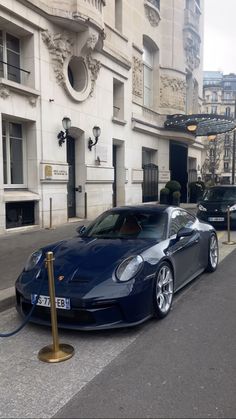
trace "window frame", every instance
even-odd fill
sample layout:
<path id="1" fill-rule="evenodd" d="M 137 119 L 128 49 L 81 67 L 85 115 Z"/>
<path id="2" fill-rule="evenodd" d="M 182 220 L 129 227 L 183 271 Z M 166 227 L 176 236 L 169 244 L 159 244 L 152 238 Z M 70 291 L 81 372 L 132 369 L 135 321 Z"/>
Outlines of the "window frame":
<path id="1" fill-rule="evenodd" d="M 229 170 L 229 163 L 228 162 L 224 162 L 224 172 L 230 171 Z"/>
<path id="2" fill-rule="evenodd" d="M 178 231 L 182 228 L 187 226 L 188 223 L 194 224 L 196 220 L 196 217 L 193 215 L 184 210 L 180 209 L 176 209 L 174 210 L 173 210 L 170 216 L 169 226 L 168 235 L 169 238 L 177 235 Z M 180 226 L 178 229 L 174 234 L 171 229 L 173 228 L 174 221 L 174 217 L 173 217 L 176 212 L 178 218 L 182 216 L 183 218 L 184 216 L 186 217 L 186 221 L 184 224 L 180 221 L 177 218 L 176 226 L 178 222 Z M 187 222 L 187 218 L 189 218 L 188 220 Z"/>
<path id="3" fill-rule="evenodd" d="M 3 57 L 3 61 L 8 64 L 6 64 L 2 63 L 3 67 L 3 78 L 4 78 L 10 81 L 21 84 L 22 83 L 21 70 L 21 54 L 22 48 L 21 43 L 21 39 L 14 34 L 5 30 L 0 28 L 0 32 L 2 33 L 2 41 Z M 10 79 L 9 76 L 8 65 L 9 67 L 7 55 L 8 51 L 8 50 L 13 52 L 19 56 L 19 66 L 17 69 L 19 72 L 18 76 L 20 80 L 15 81 Z M 19 41 L 19 53 L 8 48 L 7 47 L 7 35 L 9 35 L 15 38 Z"/>
<path id="4" fill-rule="evenodd" d="M 143 45 L 143 105 L 148 108 L 153 108 L 154 102 L 153 94 L 154 84 L 154 55 L 155 53 L 153 49 L 149 46 L 148 47 L 147 43 Z M 150 72 L 151 76 L 150 78 L 151 80 L 150 87 L 144 83 L 148 80 L 145 77 L 145 69 L 149 72 Z M 152 62 L 145 60 L 145 51 L 149 54 L 151 55 L 151 60 Z M 147 91 L 149 92 L 148 96 L 148 100 L 146 103 L 146 97 L 145 92 Z"/>
<path id="5" fill-rule="evenodd" d="M 15 120 L 4 119 L 6 118 L 2 119 L 2 124 L 5 123 L 6 129 L 6 136 L 5 134 L 6 142 L 6 169 L 7 183 L 5 183 L 4 174 L 4 163 L 3 166 L 3 175 L 4 189 L 20 189 L 28 187 L 26 181 L 27 177 L 27 173 L 26 154 L 26 143 L 25 126 L 22 122 Z M 21 139 L 22 143 L 22 169 L 23 183 L 16 183 L 18 184 L 13 183 L 9 183 L 9 181 L 11 182 L 11 175 L 10 170 L 11 166 L 10 143 L 10 123 L 15 124 L 13 123 L 21 125 L 22 135 Z M 2 145 L 3 143 L 3 131 L 2 133 Z"/>

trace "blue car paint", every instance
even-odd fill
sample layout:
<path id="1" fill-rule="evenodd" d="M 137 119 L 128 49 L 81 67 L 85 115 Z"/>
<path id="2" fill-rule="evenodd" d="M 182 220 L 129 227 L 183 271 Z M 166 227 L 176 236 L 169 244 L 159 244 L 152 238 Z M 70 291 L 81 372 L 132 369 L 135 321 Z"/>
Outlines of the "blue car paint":
<path id="1" fill-rule="evenodd" d="M 107 239 L 101 240 L 76 237 L 66 241 L 60 242 L 60 244 L 48 246 L 42 250 L 44 255 L 48 251 L 54 251 L 54 266 L 55 288 L 56 296 L 61 297 L 71 298 L 71 307 L 80 306 L 83 299 L 83 308 L 88 308 L 92 310 L 91 303 L 102 302 L 102 300 L 116 300 L 116 305 L 120 307 L 120 319 L 118 315 L 118 322 L 126 324 L 137 323 L 151 316 L 152 314 L 152 287 L 149 282 L 153 282 L 153 266 L 147 261 L 151 243 L 155 248 L 156 240 L 133 239 L 127 240 L 118 239 L 112 240 Z M 113 273 L 121 261 L 132 255 L 141 254 L 146 251 L 144 265 L 141 271 L 135 278 L 127 282 L 121 283 L 114 279 Z M 44 268 L 44 256 L 42 257 L 41 263 L 38 268 L 28 272 L 24 271 L 21 274 L 16 283 L 16 288 L 19 293 L 24 296 L 26 300 L 30 301 L 31 295 L 37 292 L 39 285 L 40 278 L 36 279 L 35 278 L 41 269 L 41 278 Z M 48 284 L 46 279 L 41 292 L 42 295 L 49 295 Z M 83 282 L 75 281 L 78 275 L 88 280 Z M 66 276 L 62 282 L 57 279 L 62 275 Z M 111 309 L 106 314 L 112 318 Z M 103 315 L 100 321 L 107 322 Z M 99 317 L 96 322 L 99 324 Z"/>
<path id="2" fill-rule="evenodd" d="M 23 271 L 16 282 L 17 309 L 24 317 L 23 305 L 31 306 L 31 294 L 37 293 L 41 279 L 45 270 L 44 261 L 46 252 L 53 251 L 55 260 L 54 265 L 55 287 L 56 296 L 70 298 L 71 302 L 71 312 L 77 314 L 86 313 L 94 317 L 94 322 L 86 324 L 80 321 L 72 322 L 69 318 L 66 322 L 59 314 L 65 315 L 65 310 L 58 310 L 58 326 L 62 327 L 83 330 L 100 329 L 133 325 L 141 323 L 153 315 L 153 292 L 156 272 L 161 261 L 167 260 L 173 268 L 174 278 L 177 274 L 176 269 L 175 248 L 181 247 L 174 236 L 160 242 L 154 239 L 102 239 L 82 237 L 76 237 L 43 247 L 43 255 L 37 266 L 31 271 Z M 130 256 L 134 256 L 139 254 L 142 256 L 144 261 L 142 268 L 135 277 L 124 283 L 118 281 L 114 273 L 116 269 L 123 260 Z M 201 246 L 201 263 L 195 273 L 201 273 L 207 265 L 208 243 L 207 237 L 213 228 L 207 224 L 201 223 L 197 220 L 192 226 L 199 230 L 203 236 L 207 235 Z M 50 314 L 49 309 L 42 308 L 48 313 L 47 319 L 32 315 L 32 322 L 50 325 Z M 43 282 L 42 295 L 49 295 L 47 278 Z M 171 209 L 166 209 L 169 214 Z M 175 290 L 179 287 L 177 283 Z M 58 279 L 63 276 L 63 280 Z"/>

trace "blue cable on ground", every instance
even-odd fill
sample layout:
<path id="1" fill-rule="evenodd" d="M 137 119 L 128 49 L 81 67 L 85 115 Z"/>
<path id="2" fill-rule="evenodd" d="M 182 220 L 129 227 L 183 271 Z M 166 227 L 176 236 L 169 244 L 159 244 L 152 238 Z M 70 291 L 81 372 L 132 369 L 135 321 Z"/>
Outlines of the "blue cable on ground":
<path id="1" fill-rule="evenodd" d="M 0 333 L 0 338 L 9 337 L 14 335 L 20 331 L 20 330 L 24 328 L 30 319 L 34 309 L 37 303 L 41 292 L 44 279 L 45 278 L 46 270 L 41 280 L 40 286 L 35 300 L 32 307 L 30 311 L 26 317 L 21 325 L 11 332 L 5 333 Z"/>

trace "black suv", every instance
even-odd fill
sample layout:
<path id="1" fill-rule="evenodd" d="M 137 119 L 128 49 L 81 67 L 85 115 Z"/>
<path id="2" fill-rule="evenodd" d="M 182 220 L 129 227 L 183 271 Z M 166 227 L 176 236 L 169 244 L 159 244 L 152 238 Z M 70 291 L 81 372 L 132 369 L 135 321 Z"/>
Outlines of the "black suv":
<path id="1" fill-rule="evenodd" d="M 210 188 L 206 190 L 203 196 L 197 205 L 198 210 L 197 213 L 197 217 L 201 220 L 206 221 L 210 223 L 216 227 L 227 227 L 227 211 L 229 206 L 230 212 L 230 227 L 236 227 L 236 185 L 218 185 Z"/>

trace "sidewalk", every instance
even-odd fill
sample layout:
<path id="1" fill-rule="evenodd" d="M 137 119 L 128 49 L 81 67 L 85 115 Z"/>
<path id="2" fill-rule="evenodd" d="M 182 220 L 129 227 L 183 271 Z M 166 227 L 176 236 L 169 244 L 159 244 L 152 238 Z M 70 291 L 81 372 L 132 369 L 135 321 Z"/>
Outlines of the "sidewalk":
<path id="1" fill-rule="evenodd" d="M 29 255 L 37 249 L 48 244 L 76 235 L 76 228 L 81 225 L 90 223 L 88 220 L 78 219 L 72 220 L 74 221 L 52 229 L 43 229 L 39 227 L 34 227 L 29 230 L 22 230 L 6 233 L 0 237 L 0 270 L 1 274 L 0 281 L 0 312 L 4 310 L 8 307 L 14 304 L 15 293 L 14 286 L 15 281 L 22 270 Z"/>

